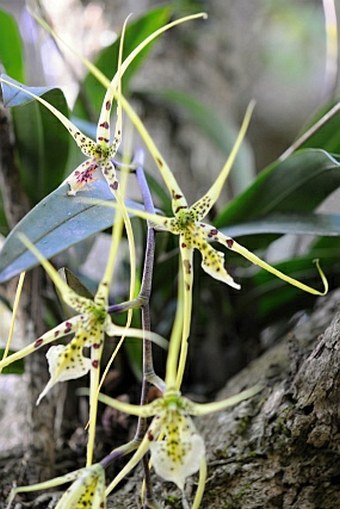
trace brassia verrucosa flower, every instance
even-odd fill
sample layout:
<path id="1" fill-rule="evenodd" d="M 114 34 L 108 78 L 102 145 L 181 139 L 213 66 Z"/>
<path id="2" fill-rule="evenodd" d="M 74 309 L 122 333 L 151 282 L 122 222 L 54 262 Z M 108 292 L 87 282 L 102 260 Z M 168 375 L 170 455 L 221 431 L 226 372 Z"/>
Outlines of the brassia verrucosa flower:
<path id="1" fill-rule="evenodd" d="M 13 489 L 10 496 L 8 507 L 9 507 L 17 493 L 32 492 L 56 487 L 66 483 L 73 482 L 63 495 L 55 507 L 55 509 L 106 509 L 105 480 L 105 472 L 103 468 L 100 464 L 93 464 L 92 466 L 80 469 L 74 472 L 43 482 L 34 485 L 18 487 Z"/>
<path id="2" fill-rule="evenodd" d="M 219 198 L 223 186 L 229 174 L 248 127 L 254 106 L 253 101 L 249 104 L 240 130 L 229 157 L 221 170 L 219 175 L 206 194 L 190 207 L 174 176 L 139 117 L 125 98 L 121 96 L 123 107 L 140 134 L 153 157 L 158 167 L 172 198 L 173 217 L 164 217 L 137 210 L 127 209 L 132 213 L 154 223 L 157 229 L 168 231 L 179 236 L 179 243 L 183 275 L 185 319 L 183 329 L 181 365 L 178 376 L 182 380 L 187 349 L 187 339 L 189 335 L 192 303 L 193 269 L 193 254 L 194 248 L 201 252 L 203 270 L 214 278 L 223 282 L 236 289 L 240 289 L 240 285 L 236 283 L 224 267 L 224 253 L 213 248 L 209 243 L 214 241 L 219 243 L 226 248 L 239 254 L 251 262 L 290 284 L 304 291 L 314 295 L 325 295 L 328 290 L 328 283 L 317 261 L 317 268 L 321 277 L 324 288 L 321 292 L 283 273 L 263 260 L 230 237 L 223 234 L 214 227 L 202 221 Z M 105 202 L 106 206 L 113 207 L 116 205 Z"/>
<path id="3" fill-rule="evenodd" d="M 44 105 L 67 129 L 83 153 L 87 158 L 66 180 L 70 187 L 69 195 L 74 195 L 83 187 L 98 178 L 104 177 L 122 212 L 127 233 L 130 253 L 130 301 L 133 297 L 136 284 L 136 269 L 134 236 L 130 220 L 126 210 L 124 201 L 120 192 L 113 158 L 116 154 L 122 137 L 122 111 L 120 98 L 121 92 L 121 78 L 131 63 L 145 47 L 164 32 L 182 23 L 207 16 L 205 13 L 199 13 L 178 19 L 158 29 L 147 37 L 128 55 L 122 63 L 122 50 L 125 30 L 127 19 L 124 24 L 121 37 L 118 62 L 118 69 L 111 82 L 105 78 L 105 85 L 106 91 L 97 127 L 97 134 L 96 141 L 91 140 L 83 133 L 66 117 L 52 105 L 23 86 L 0 76 L 0 82 L 21 92 Z M 110 120 L 113 98 L 117 98 L 117 119 L 115 131 L 112 142 L 110 140 Z M 54 38 L 61 39 L 41 18 L 35 17 Z M 96 67 L 80 55 L 77 55 L 89 68 L 92 73 L 99 72 Z M 128 313 L 128 324 L 130 323 L 131 313 Z"/>
<path id="4" fill-rule="evenodd" d="M 108 405 L 123 412 L 140 417 L 153 417 L 145 435 L 139 447 L 126 465 L 110 484 L 107 490 L 108 495 L 120 482 L 138 463 L 149 449 L 151 454 L 151 462 L 157 474 L 165 480 L 174 482 L 183 492 L 186 478 L 201 470 L 201 477 L 199 489 L 199 499 L 195 500 L 193 507 L 198 507 L 200 502 L 204 487 L 206 467 L 205 454 L 205 447 L 203 439 L 198 432 L 191 417 L 203 415 L 225 409 L 253 396 L 260 391 L 260 387 L 253 387 L 225 400 L 206 404 L 198 404 L 182 396 L 179 391 L 167 390 L 162 397 L 149 404 L 142 406 L 128 404 L 100 394 L 98 399 Z"/>
<path id="5" fill-rule="evenodd" d="M 74 337 L 68 344 L 53 346 L 49 349 L 46 355 L 49 364 L 50 380 L 38 398 L 37 405 L 56 383 L 81 377 L 91 370 L 90 411 L 90 425 L 89 432 L 94 439 L 94 429 L 96 421 L 97 401 L 97 392 L 99 383 L 100 361 L 103 348 L 105 333 L 109 336 L 125 336 L 139 338 L 147 337 L 161 346 L 166 346 L 166 342 L 159 335 L 152 333 L 146 333 L 139 329 L 116 326 L 112 321 L 108 311 L 109 286 L 112 278 L 118 243 L 118 236 L 114 233 L 111 248 L 105 272 L 93 300 L 79 295 L 66 284 L 48 260 L 46 260 L 30 241 L 21 235 L 22 240 L 38 259 L 54 283 L 65 303 L 79 313 L 68 319 L 44 334 L 26 347 L 0 361 L 0 370 L 13 362 L 23 358 L 42 347 L 73 333 Z M 91 350 L 91 358 L 84 356 L 83 349 L 88 346 Z M 92 457 L 92 446 L 91 444 L 89 456 Z"/>

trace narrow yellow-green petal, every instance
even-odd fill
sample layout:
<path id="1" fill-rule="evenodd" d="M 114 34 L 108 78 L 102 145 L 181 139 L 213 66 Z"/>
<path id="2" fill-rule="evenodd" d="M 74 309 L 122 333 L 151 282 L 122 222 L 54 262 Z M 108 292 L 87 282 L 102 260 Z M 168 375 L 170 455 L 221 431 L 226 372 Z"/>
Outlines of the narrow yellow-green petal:
<path id="1" fill-rule="evenodd" d="M 103 394 L 99 393 L 98 398 L 101 402 L 115 409 L 130 415 L 133 415 L 138 417 L 142 417 L 146 418 L 155 415 L 156 410 L 155 406 L 155 402 L 144 405 L 141 406 L 123 402 L 119 400 L 115 399 Z"/>
<path id="2" fill-rule="evenodd" d="M 180 389 L 182 382 L 186 365 L 188 349 L 188 340 L 190 333 L 192 313 L 192 297 L 194 276 L 193 271 L 193 248 L 187 245 L 186 240 L 182 235 L 180 238 L 180 246 L 182 269 L 181 276 L 178 283 L 183 285 L 183 299 L 184 303 L 183 320 L 183 326 L 181 344 L 176 381 L 176 390 Z"/>
<path id="3" fill-rule="evenodd" d="M 34 254 L 46 271 L 61 294 L 64 301 L 74 309 L 80 312 L 86 312 L 88 309 L 88 307 L 93 305 L 92 301 L 80 296 L 69 287 L 60 276 L 59 274 L 52 265 L 40 252 L 30 240 L 22 233 L 18 233 L 18 237 L 29 250 Z"/>
<path id="4" fill-rule="evenodd" d="M 110 119 L 113 100 L 115 96 L 117 100 L 117 110 L 116 108 L 117 116 L 114 137 L 112 143 L 113 151 L 112 156 L 113 158 L 116 153 L 121 140 L 122 132 L 122 108 L 120 102 L 120 98 L 122 90 L 121 82 L 122 80 L 122 63 L 123 49 L 126 27 L 128 20 L 130 16 L 128 16 L 125 21 L 122 28 L 119 48 L 117 72 L 106 91 L 99 118 L 97 129 L 97 143 L 103 144 L 108 146 L 110 141 Z"/>
<path id="5" fill-rule="evenodd" d="M 20 275 L 16 290 L 15 297 L 13 305 L 11 321 L 8 335 L 6 343 L 1 362 L 4 362 L 8 355 L 10 348 L 13 336 L 16 317 L 19 305 L 23 287 L 25 276 L 25 272 L 22 272 Z M 2 370 L 0 366 L 0 375 Z"/>
<path id="6" fill-rule="evenodd" d="M 176 384 L 179 354 L 181 347 L 181 342 L 183 330 L 184 308 L 184 282 L 182 272 L 182 264 L 180 259 L 179 264 L 178 288 L 177 293 L 177 306 L 175 318 L 172 329 L 169 345 L 169 350 L 167 358 L 165 380 L 165 385 L 168 390 L 176 390 Z"/>
<path id="7" fill-rule="evenodd" d="M 328 291 L 328 282 L 319 264 L 318 259 L 316 262 L 317 269 L 320 275 L 324 288 L 322 291 L 313 288 L 283 273 L 277 269 L 261 259 L 253 253 L 248 250 L 244 247 L 239 244 L 235 241 L 230 242 L 230 240 L 226 243 L 225 241 L 224 243 L 229 249 L 240 254 L 242 256 L 254 264 L 259 266 L 265 270 L 273 274 L 282 280 L 304 291 L 313 295 L 326 295 Z"/>
<path id="8" fill-rule="evenodd" d="M 150 445 L 150 441 L 146 435 L 143 439 L 135 453 L 124 467 L 108 486 L 106 490 L 107 497 L 111 492 L 121 481 L 141 460 L 148 450 Z"/>
<path id="9" fill-rule="evenodd" d="M 201 458 L 201 463 L 199 473 L 199 478 L 198 485 L 193 504 L 191 509 L 199 509 L 203 497 L 207 475 L 207 465 L 205 457 Z"/>
<path id="10" fill-rule="evenodd" d="M 168 165 L 156 146 L 152 138 L 139 117 L 125 97 L 122 95 L 121 100 L 123 108 L 140 135 L 151 154 L 171 195 L 172 199 L 174 199 L 173 208 L 174 213 L 179 210 L 180 207 L 187 207 L 187 202 L 179 185 Z"/>
<path id="11" fill-rule="evenodd" d="M 0 363 L 0 371 L 5 367 L 19 360 L 24 358 L 40 348 L 49 344 L 54 341 L 67 335 L 75 331 L 80 323 L 80 319 L 79 315 L 78 315 L 67 320 L 48 331 L 38 338 L 33 342 L 16 352 L 1 360 Z"/>
<path id="12" fill-rule="evenodd" d="M 229 156 L 226 162 L 220 172 L 219 175 L 206 194 L 195 203 L 191 208 L 193 210 L 197 213 L 197 220 L 199 221 L 206 216 L 216 202 L 219 196 L 227 178 L 231 170 L 239 150 L 246 134 L 252 115 L 255 106 L 255 102 L 251 101 L 248 106 L 240 129 L 236 140 Z"/>
<path id="13" fill-rule="evenodd" d="M 55 116 L 64 126 L 69 132 L 78 146 L 82 151 L 85 155 L 89 156 L 92 152 L 95 147 L 95 142 L 89 138 L 84 134 L 65 116 L 56 108 L 51 104 L 46 101 L 46 100 L 30 91 L 25 87 L 7 80 L 4 78 L 0 77 L 0 82 L 1 82 L 18 90 L 31 97 L 39 102 Z"/>
<path id="14" fill-rule="evenodd" d="M 97 425 L 98 396 L 98 389 L 100 381 L 100 363 L 102 355 L 104 343 L 104 339 L 103 334 L 96 346 L 91 346 L 91 357 L 90 380 L 89 414 L 88 438 L 87 445 L 86 466 L 88 467 L 92 464 L 95 445 L 95 440 Z"/>
<path id="15" fill-rule="evenodd" d="M 209 403 L 204 403 L 202 404 L 189 402 L 190 408 L 190 414 L 195 416 L 204 415 L 215 412 L 221 411 L 225 409 L 235 405 L 258 394 L 262 389 L 263 391 L 263 386 L 259 385 L 256 385 L 239 393 L 235 395 L 220 401 Z"/>

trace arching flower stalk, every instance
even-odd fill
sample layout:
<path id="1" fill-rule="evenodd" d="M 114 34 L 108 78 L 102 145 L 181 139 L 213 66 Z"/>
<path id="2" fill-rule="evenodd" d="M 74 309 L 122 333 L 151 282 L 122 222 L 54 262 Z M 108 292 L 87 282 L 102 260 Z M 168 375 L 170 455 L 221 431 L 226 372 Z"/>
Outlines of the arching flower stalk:
<path id="1" fill-rule="evenodd" d="M 56 487 L 66 483 L 72 482 L 71 486 L 65 492 L 55 507 L 55 509 L 106 509 L 105 480 L 105 472 L 103 467 L 99 464 L 93 464 L 92 466 L 80 469 L 74 472 L 44 482 L 29 486 L 23 486 L 15 488 L 11 491 L 8 506 L 9 509 L 15 496 L 19 493 L 27 493 Z"/>

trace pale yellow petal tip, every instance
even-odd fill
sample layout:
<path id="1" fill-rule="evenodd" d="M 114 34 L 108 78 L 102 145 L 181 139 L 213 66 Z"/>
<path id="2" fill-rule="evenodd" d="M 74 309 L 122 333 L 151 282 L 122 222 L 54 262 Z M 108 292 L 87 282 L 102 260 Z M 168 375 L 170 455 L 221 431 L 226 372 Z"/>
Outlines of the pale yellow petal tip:
<path id="1" fill-rule="evenodd" d="M 324 288 L 323 292 L 320 292 L 321 297 L 322 296 L 324 296 L 328 293 L 329 287 L 328 281 L 323 271 L 320 266 L 319 259 L 315 259 L 314 258 L 313 263 L 315 263 L 318 271 L 320 275 Z"/>
<path id="2" fill-rule="evenodd" d="M 74 359 L 70 351 L 69 345 L 58 345 L 50 347 L 46 355 L 49 365 L 49 370 L 51 377 L 45 388 L 39 396 L 36 405 L 39 405 L 41 401 L 55 384 L 59 382 L 66 381 L 79 378 L 87 374 L 91 367 L 91 360 L 79 353 L 74 355 Z"/>

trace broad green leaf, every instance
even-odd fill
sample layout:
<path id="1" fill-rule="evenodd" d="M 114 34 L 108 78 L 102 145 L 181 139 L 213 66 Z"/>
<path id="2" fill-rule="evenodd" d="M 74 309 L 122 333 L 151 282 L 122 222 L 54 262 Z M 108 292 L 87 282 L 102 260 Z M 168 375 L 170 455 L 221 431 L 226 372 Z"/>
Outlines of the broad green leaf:
<path id="1" fill-rule="evenodd" d="M 9 229 L 8 226 L 7 220 L 4 208 L 3 199 L 0 192 L 0 233 L 1 235 L 5 235 L 7 234 Z"/>
<path id="2" fill-rule="evenodd" d="M 16 79 L 22 82 L 25 80 L 22 44 L 20 34 L 16 23 L 13 16 L 0 9 L 0 61 L 3 65 L 7 73 L 14 77 Z"/>
<path id="3" fill-rule="evenodd" d="M 16 150 L 18 155 L 20 171 L 24 187 L 32 202 L 36 203 L 59 185 L 64 177 L 68 155 L 69 145 L 72 140 L 65 128 L 45 107 L 36 101 L 13 109 L 13 117 L 16 139 Z M 63 93 L 56 89 L 48 92 L 43 97 L 65 115 L 68 116 L 68 109 Z"/>
<path id="4" fill-rule="evenodd" d="M 134 22 L 129 23 L 125 33 L 123 53 L 123 59 L 139 44 L 150 34 L 165 24 L 170 19 L 171 10 L 168 6 L 162 6 L 149 11 Z M 96 117 L 101 108 L 104 92 L 102 85 L 89 73 L 81 85 L 81 91 L 75 104 L 74 114 L 78 116 L 87 118 L 92 116 Z M 110 78 L 115 74 L 117 67 L 119 43 L 119 38 L 114 43 L 103 50 L 94 63 L 102 72 Z M 139 54 L 131 64 L 125 73 L 122 82 L 124 92 L 130 80 L 150 51 L 154 43 L 151 43 Z"/>
<path id="5" fill-rule="evenodd" d="M 156 100 L 164 102 L 172 107 L 176 107 L 186 114 L 197 127 L 210 139 L 226 158 L 228 157 L 232 148 L 238 132 L 237 127 L 234 122 L 230 122 L 223 118 L 215 111 L 206 105 L 196 99 L 192 95 L 176 90 L 160 90 L 144 91 L 138 91 L 139 95 L 146 97 L 152 101 Z M 243 142 L 230 175 L 233 190 L 235 195 L 244 190 L 255 177 L 254 157 L 249 144 Z"/>
<path id="6" fill-rule="evenodd" d="M 84 203 L 84 199 L 91 198 L 109 200 L 114 199 L 105 182 L 98 180 L 92 184 L 90 189 L 84 190 L 73 197 L 68 196 L 67 192 L 69 188 L 67 184 L 63 184 L 40 202 L 20 221 L 7 237 L 0 253 L 0 283 L 8 280 L 22 272 L 38 265 L 37 259 L 22 243 L 17 237 L 18 232 L 24 233 L 46 258 L 50 258 L 71 246 L 87 238 L 91 235 L 112 226 L 114 219 L 114 210 L 106 207 Z M 133 208 L 140 207 L 137 203 L 127 201 L 127 205 Z"/>
<path id="7" fill-rule="evenodd" d="M 67 130 L 43 105 L 25 93 L 25 89 L 34 94 L 42 97 L 68 118 L 68 108 L 64 95 L 60 89 L 51 89 L 51 87 L 32 87 L 24 86 L 6 75 L 0 76 L 22 87 L 22 91 L 5 83 L 1 83 L 4 103 L 6 107 L 13 107 L 12 113 L 16 139 L 15 147 L 17 152 L 22 183 L 32 202 L 36 203 L 59 185 L 63 179 L 68 158 L 69 147 L 72 140 Z"/>
<path id="8" fill-rule="evenodd" d="M 224 234 L 235 238 L 246 235 L 256 235 L 265 233 L 294 234 L 302 234 L 328 236 L 340 236 L 340 214 L 271 214 L 262 219 L 233 225 L 220 229 Z"/>
<path id="9" fill-rule="evenodd" d="M 322 150 L 312 149 L 304 149 L 294 154 L 282 162 L 276 161 L 261 172 L 253 184 L 239 196 L 234 199 L 218 216 L 215 221 L 216 226 L 220 228 L 260 220 L 265 222 L 267 216 L 274 214 L 287 215 L 285 214 L 304 215 L 310 213 L 329 195 L 340 186 L 340 164 L 336 156 L 333 156 Z M 262 246 L 261 240 L 257 238 L 252 246 Z"/>

